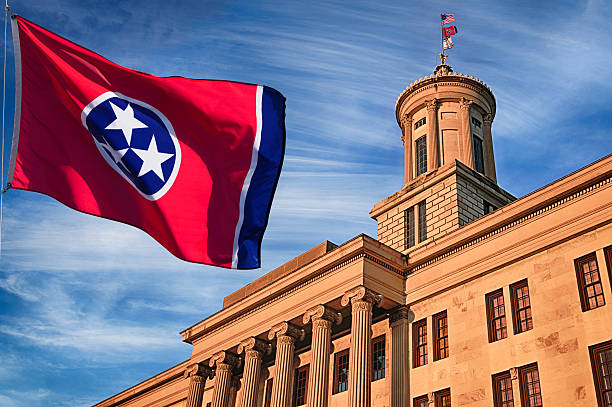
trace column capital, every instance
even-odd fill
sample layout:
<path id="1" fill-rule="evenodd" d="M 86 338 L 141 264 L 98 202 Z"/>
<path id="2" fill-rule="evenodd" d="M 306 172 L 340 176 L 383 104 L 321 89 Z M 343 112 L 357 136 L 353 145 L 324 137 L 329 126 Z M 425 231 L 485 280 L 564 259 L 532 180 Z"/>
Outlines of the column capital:
<path id="1" fill-rule="evenodd" d="M 405 114 L 402 117 L 401 122 L 404 127 L 409 126 L 412 124 L 413 117 L 411 116 L 413 115 Z"/>
<path id="2" fill-rule="evenodd" d="M 203 379 L 208 379 L 213 377 L 213 373 L 212 369 L 204 364 L 200 363 L 195 363 L 190 365 L 185 369 L 184 374 L 184 378 L 194 377 L 193 378 L 199 377 Z"/>
<path id="3" fill-rule="evenodd" d="M 396 324 L 396 323 L 405 322 L 403 321 L 408 322 L 409 317 L 410 313 L 410 309 L 409 306 L 407 306 L 403 305 L 396 308 L 389 314 L 389 325 L 392 326 Z"/>
<path id="4" fill-rule="evenodd" d="M 460 109 L 464 110 L 468 110 L 470 107 L 474 102 L 473 100 L 463 97 L 459 100 Z"/>
<path id="5" fill-rule="evenodd" d="M 350 303 L 354 304 L 358 302 L 366 302 L 377 306 L 381 304 L 382 300 L 382 296 L 369 289 L 361 285 L 347 291 L 343 296 L 341 300 L 341 305 L 346 306 Z"/>
<path id="6" fill-rule="evenodd" d="M 211 358 L 209 362 L 209 367 L 215 367 L 219 370 L 228 370 L 230 371 L 234 368 L 240 366 L 241 361 L 240 356 L 231 352 L 225 351 L 221 351 L 214 354 Z"/>
<path id="7" fill-rule="evenodd" d="M 276 337 L 278 341 L 282 341 L 286 337 L 291 338 L 292 342 L 304 340 L 305 333 L 303 329 L 289 322 L 281 322 L 281 323 L 274 325 L 270 330 L 268 334 L 268 339 L 272 340 Z"/>
<path id="8" fill-rule="evenodd" d="M 488 113 L 483 116 L 483 124 L 489 126 L 491 126 L 493 119 L 493 115 L 490 113 Z"/>
<path id="9" fill-rule="evenodd" d="M 305 325 L 311 321 L 314 323 L 318 320 L 324 320 L 329 321 L 333 323 L 340 324 L 342 321 L 342 315 L 338 312 L 326 306 L 321 304 L 313 307 L 307 310 L 304 315 L 302 320 Z"/>
<path id="10" fill-rule="evenodd" d="M 255 337 L 250 337 L 242 341 L 241 341 L 238 347 L 238 353 L 240 354 L 244 353 L 249 354 L 256 357 L 261 358 L 263 354 L 270 354 L 271 352 L 272 345 L 266 341 Z M 259 356 L 255 356 L 256 352 Z"/>
<path id="11" fill-rule="evenodd" d="M 429 112 L 435 111 L 435 110 L 438 106 L 439 102 L 438 99 L 434 98 L 435 99 L 426 100 L 425 102 L 427 109 L 428 113 Z"/>

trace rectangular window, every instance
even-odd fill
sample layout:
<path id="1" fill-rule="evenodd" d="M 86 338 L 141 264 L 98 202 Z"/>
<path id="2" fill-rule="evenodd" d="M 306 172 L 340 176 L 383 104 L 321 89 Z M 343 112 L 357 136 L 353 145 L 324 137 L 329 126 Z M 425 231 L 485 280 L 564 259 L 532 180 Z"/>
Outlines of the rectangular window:
<path id="1" fill-rule="evenodd" d="M 514 334 L 521 333 L 532 329 L 533 327 L 528 284 L 527 279 L 510 285 L 511 300 Z"/>
<path id="2" fill-rule="evenodd" d="M 604 248 L 604 250 L 609 277 L 610 285 L 612 289 L 612 246 L 607 246 L 609 247 Z"/>
<path id="3" fill-rule="evenodd" d="M 429 407 L 429 400 L 428 395 L 423 395 L 413 399 L 413 407 Z"/>
<path id="4" fill-rule="evenodd" d="M 446 388 L 448 389 L 441 390 L 434 393 L 435 397 L 435 407 L 451 407 L 451 399 L 450 388 Z"/>
<path id="5" fill-rule="evenodd" d="M 426 135 L 416 140 L 416 146 L 415 150 L 416 154 L 416 175 L 418 176 L 426 172 L 427 172 L 427 154 Z"/>
<path id="6" fill-rule="evenodd" d="M 483 200 L 483 213 L 484 215 L 488 214 L 492 212 L 496 209 L 493 205 L 485 200 Z"/>
<path id="7" fill-rule="evenodd" d="M 414 206 L 404 211 L 405 233 L 405 240 L 404 238 L 405 245 L 405 249 L 415 246 L 415 223 L 414 210 Z"/>
<path id="8" fill-rule="evenodd" d="M 422 201 L 418 203 L 418 227 L 419 243 L 425 241 L 427 238 L 427 234 L 426 211 L 426 201 Z"/>
<path id="9" fill-rule="evenodd" d="M 420 321 L 413 323 L 413 352 L 414 358 L 413 363 L 413 367 L 417 367 L 422 366 L 427 364 L 427 320 L 425 319 L 420 320 Z"/>
<path id="10" fill-rule="evenodd" d="M 449 357 L 448 332 L 448 327 L 447 314 L 445 310 L 440 313 L 433 315 L 432 319 L 433 323 L 434 345 L 434 361 Z"/>
<path id="11" fill-rule="evenodd" d="M 414 127 L 415 131 L 417 129 L 425 124 L 426 124 L 426 117 L 424 117 L 415 122 Z"/>
<path id="12" fill-rule="evenodd" d="M 372 381 L 376 381 L 385 377 L 385 336 L 383 335 L 372 340 Z"/>
<path id="13" fill-rule="evenodd" d="M 582 311 L 586 311 L 594 309 L 604 305 L 605 303 L 602 285 L 600 278 L 597 261 L 595 252 L 575 260 L 575 265 L 579 289 Z"/>
<path id="14" fill-rule="evenodd" d="M 482 125 L 481 121 L 473 117 L 471 118 L 472 124 L 476 127 L 481 128 Z"/>
<path id="15" fill-rule="evenodd" d="M 537 366 L 537 362 L 520 368 L 519 369 L 519 378 L 522 407 L 542 407 L 542 401 L 540 383 L 539 375 Z"/>
<path id="16" fill-rule="evenodd" d="M 334 369 L 334 383 L 333 394 L 339 393 L 348 390 L 349 360 L 349 349 L 344 350 L 335 354 Z"/>
<path id="17" fill-rule="evenodd" d="M 481 173 L 484 173 L 484 162 L 483 153 L 482 140 L 477 136 L 473 134 L 473 144 L 474 162 L 474 166 L 475 170 Z"/>
<path id="18" fill-rule="evenodd" d="M 273 387 L 273 378 L 269 378 L 271 379 L 266 380 L 265 385 L 264 403 L 264 407 L 271 407 L 272 385 Z"/>
<path id="19" fill-rule="evenodd" d="M 309 365 L 306 365 L 301 367 L 296 370 L 295 381 L 295 393 L 294 405 L 297 406 L 306 405 L 308 379 Z"/>
<path id="20" fill-rule="evenodd" d="M 599 407 L 608 407 L 612 406 L 612 341 L 608 341 L 588 347 L 591 359 L 591 363 L 594 377 L 595 388 Z"/>
<path id="21" fill-rule="evenodd" d="M 489 342 L 494 342 L 503 339 L 507 337 L 507 327 L 505 313 L 505 307 L 503 293 L 502 289 L 499 289 L 490 293 L 485 296 L 487 313 L 487 317 L 489 337 Z"/>
<path id="22" fill-rule="evenodd" d="M 492 376 L 493 388 L 493 395 L 494 407 L 514 407 L 513 393 L 512 386 L 512 382 L 509 370 Z"/>

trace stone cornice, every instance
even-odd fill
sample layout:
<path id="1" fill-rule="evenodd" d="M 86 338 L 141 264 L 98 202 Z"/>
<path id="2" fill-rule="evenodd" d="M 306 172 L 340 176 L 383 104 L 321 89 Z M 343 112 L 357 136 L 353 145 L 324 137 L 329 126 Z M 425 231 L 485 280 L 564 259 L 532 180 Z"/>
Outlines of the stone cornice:
<path id="1" fill-rule="evenodd" d="M 125 390 L 93 406 L 94 407 L 114 407 L 145 394 L 150 391 L 159 389 L 159 387 L 172 382 L 178 379 L 184 380 L 185 369 L 194 362 L 191 360 L 186 360 L 148 379 Z"/>
<path id="2" fill-rule="evenodd" d="M 222 329 L 227 326 L 237 323 L 273 303 L 282 299 L 332 273 L 339 269 L 359 260 L 367 260 L 380 266 L 398 275 L 402 276 L 406 274 L 402 254 L 366 235 L 362 234 L 345 243 L 332 252 L 328 253 L 311 263 L 268 285 L 266 290 L 261 290 L 260 298 L 256 299 L 256 295 L 252 296 L 250 305 L 242 301 L 222 310 L 180 333 L 184 342 L 191 343 L 203 335 Z M 398 259 L 397 263 L 392 260 L 394 258 Z"/>
<path id="3" fill-rule="evenodd" d="M 495 116 L 496 104 L 495 98 L 489 87 L 477 78 L 470 76 L 454 72 L 449 75 L 430 75 L 420 79 L 410 84 L 400 95 L 396 103 L 396 121 L 401 125 L 400 109 L 406 99 L 410 96 L 431 88 L 443 85 L 446 86 L 459 86 L 467 88 L 476 92 L 488 99 L 492 101 L 491 112 Z"/>

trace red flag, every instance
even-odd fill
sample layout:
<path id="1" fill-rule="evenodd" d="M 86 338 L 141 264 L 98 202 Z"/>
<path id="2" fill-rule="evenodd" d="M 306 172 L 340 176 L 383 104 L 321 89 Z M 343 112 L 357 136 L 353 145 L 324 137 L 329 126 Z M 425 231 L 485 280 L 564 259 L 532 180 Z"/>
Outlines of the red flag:
<path id="1" fill-rule="evenodd" d="M 254 268 L 260 266 L 260 247 L 283 158 L 285 138 L 284 123 L 284 97 L 272 88 L 243 83 L 170 77 L 163 78 L 121 67 L 21 17 L 13 19 L 13 37 L 15 42 L 17 90 L 15 127 L 9 181 L 11 187 L 44 193 L 79 211 L 131 224 L 147 232 L 177 257 L 190 261 L 235 268 Z"/>
<path id="2" fill-rule="evenodd" d="M 456 26 L 450 26 L 448 27 L 443 27 L 442 30 L 442 36 L 446 38 L 446 37 L 450 37 L 450 36 L 455 34 L 458 32 Z"/>

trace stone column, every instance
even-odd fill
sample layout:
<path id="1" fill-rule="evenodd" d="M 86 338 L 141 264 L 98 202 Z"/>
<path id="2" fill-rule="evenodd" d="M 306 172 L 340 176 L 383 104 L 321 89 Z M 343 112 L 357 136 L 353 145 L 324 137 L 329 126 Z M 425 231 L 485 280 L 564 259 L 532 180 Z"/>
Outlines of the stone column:
<path id="1" fill-rule="evenodd" d="M 371 363 L 372 311 L 374 305 L 378 305 L 382 302 L 382 297 L 363 286 L 359 286 L 346 292 L 341 300 L 342 306 L 346 306 L 351 302 L 352 310 L 351 337 L 349 374 L 349 407 L 370 407 L 371 403 Z"/>
<path id="2" fill-rule="evenodd" d="M 262 357 L 264 353 L 270 353 L 270 344 L 254 337 L 251 337 L 242 341 L 238 348 L 238 353 L 245 353 L 244 362 L 243 380 L 240 407 L 256 407 L 257 403 L 257 397 L 261 372 Z"/>
<path id="3" fill-rule="evenodd" d="M 277 342 L 275 363 L 276 371 L 276 375 L 273 382 L 271 407 L 290 407 L 291 401 L 294 372 L 294 358 L 295 342 L 304 339 L 304 330 L 288 322 L 283 322 L 272 327 L 268 335 L 269 340 L 276 338 Z"/>
<path id="4" fill-rule="evenodd" d="M 404 146 L 404 184 L 409 183 L 413 178 L 413 171 L 412 148 L 412 116 L 406 114 L 402 120 L 402 130 L 403 134 L 401 138 Z"/>
<path id="5" fill-rule="evenodd" d="M 391 329 L 391 343 L 392 347 L 391 356 L 391 407 L 404 407 L 410 405 L 410 399 L 409 376 L 410 369 L 409 338 L 409 307 L 405 306 L 401 306 L 391 313 L 389 318 L 389 322 Z"/>
<path id="6" fill-rule="evenodd" d="M 307 407 L 326 407 L 328 403 L 329 375 L 329 365 L 331 346 L 331 332 L 333 323 L 341 323 L 342 319 L 341 314 L 323 305 L 318 305 L 306 311 L 303 317 L 303 323 L 306 324 L 312 321 L 312 358 L 309 375 L 309 381 L 307 399 Z"/>
<path id="7" fill-rule="evenodd" d="M 202 407 L 202 402 L 206 379 L 212 378 L 212 371 L 209 367 L 199 363 L 195 363 L 187 368 L 184 373 L 184 377 L 189 379 L 189 386 L 186 404 L 184 405 L 187 407 Z"/>
<path id="8" fill-rule="evenodd" d="M 460 120 L 462 129 L 461 144 L 460 142 L 461 149 L 460 156 L 463 163 L 474 169 L 474 163 L 473 142 L 472 138 L 470 115 L 470 106 L 474 102 L 464 97 L 463 96 L 459 102 L 460 108 Z"/>
<path id="9" fill-rule="evenodd" d="M 238 366 L 239 366 L 240 362 L 239 356 L 230 352 L 222 351 L 212 356 L 209 363 L 212 368 L 216 366 L 215 373 L 215 381 L 212 398 L 212 407 L 228 407 L 230 397 L 233 369 Z"/>
<path id="10" fill-rule="evenodd" d="M 491 179 L 496 182 L 496 173 L 493 147 L 491 127 L 492 127 L 493 115 L 489 113 L 483 117 L 483 144 L 485 163 L 484 161 L 485 169 L 485 175 Z"/>
<path id="11" fill-rule="evenodd" d="M 428 164 L 428 171 L 436 170 L 439 166 L 439 142 L 437 112 L 438 102 L 437 98 L 426 102 L 427 108 L 427 123 L 428 127 L 427 140 L 427 148 L 428 156 L 427 160 Z"/>

